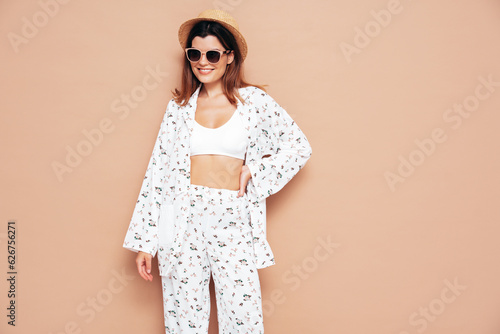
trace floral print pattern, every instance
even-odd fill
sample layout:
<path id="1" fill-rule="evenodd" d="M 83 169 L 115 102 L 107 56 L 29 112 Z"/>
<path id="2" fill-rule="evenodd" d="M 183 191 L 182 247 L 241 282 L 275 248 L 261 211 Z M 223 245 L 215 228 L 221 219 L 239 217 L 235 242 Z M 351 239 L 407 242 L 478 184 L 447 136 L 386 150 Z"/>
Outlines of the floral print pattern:
<path id="1" fill-rule="evenodd" d="M 258 273 L 255 263 L 250 260 L 253 256 L 252 228 L 250 222 L 249 204 L 245 196 L 237 197 L 238 190 L 217 189 L 198 185 L 191 185 L 190 192 L 191 213 L 188 221 L 181 258 L 168 276 L 162 276 L 165 328 L 166 334 L 193 333 L 207 333 L 210 316 L 210 294 L 209 289 L 210 275 L 214 280 L 220 333 L 233 334 L 260 334 L 264 334 L 261 291 Z"/>
<path id="2" fill-rule="evenodd" d="M 142 251 L 158 256 L 160 276 L 168 276 L 176 264 L 181 260 L 188 220 L 192 209 L 189 193 L 190 187 L 190 136 L 193 130 L 197 99 L 201 84 L 184 107 L 177 105 L 172 98 L 168 103 L 153 150 L 123 245 L 127 249 L 137 252 Z M 238 100 L 238 112 L 248 131 L 249 141 L 245 161 L 252 175 L 247 185 L 245 200 L 248 202 L 253 243 L 253 256 L 245 261 L 253 261 L 258 269 L 264 268 L 275 264 L 274 256 L 266 237 L 266 198 L 282 189 L 298 172 L 310 158 L 312 152 L 311 147 L 305 135 L 284 109 L 269 95 L 256 87 L 251 86 L 238 89 L 245 103 Z"/>

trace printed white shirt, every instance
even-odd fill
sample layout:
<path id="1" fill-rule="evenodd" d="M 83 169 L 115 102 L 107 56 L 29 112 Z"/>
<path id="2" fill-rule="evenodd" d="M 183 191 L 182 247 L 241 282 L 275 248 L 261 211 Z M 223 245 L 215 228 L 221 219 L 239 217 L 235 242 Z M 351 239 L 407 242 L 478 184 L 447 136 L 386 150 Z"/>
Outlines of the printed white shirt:
<path id="1" fill-rule="evenodd" d="M 153 150 L 123 245 L 124 248 L 137 252 L 142 251 L 158 257 L 160 276 L 168 276 L 183 253 L 184 240 L 190 209 L 189 191 L 190 185 L 190 137 L 193 131 L 197 99 L 201 86 L 200 84 L 184 107 L 179 106 L 172 98 L 168 103 Z M 258 270 L 275 264 L 274 256 L 266 237 L 266 198 L 282 189 L 298 172 L 310 158 L 312 150 L 307 138 L 289 114 L 266 92 L 253 86 L 237 89 L 245 102 L 244 105 L 237 99 L 239 113 L 248 131 L 249 141 L 244 164 L 248 166 L 252 176 L 248 182 L 246 190 L 250 213 L 255 256 L 254 260 Z"/>

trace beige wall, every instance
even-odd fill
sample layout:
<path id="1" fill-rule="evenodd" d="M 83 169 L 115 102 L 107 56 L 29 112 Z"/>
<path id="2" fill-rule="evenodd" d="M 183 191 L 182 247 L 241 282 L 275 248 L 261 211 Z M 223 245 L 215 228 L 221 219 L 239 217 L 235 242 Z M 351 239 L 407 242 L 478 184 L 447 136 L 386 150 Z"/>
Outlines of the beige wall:
<path id="1" fill-rule="evenodd" d="M 8 283 L 2 278 L 0 333 L 163 333 L 161 289 L 158 275 L 151 284 L 141 280 L 135 271 L 134 254 L 121 247 L 164 110 L 179 79 L 179 65 L 183 55 L 177 41 L 177 26 L 205 9 L 224 3 L 238 21 L 250 47 L 245 71 L 250 82 L 269 84 L 269 93 L 287 110 L 305 132 L 314 150 L 305 168 L 284 189 L 268 200 L 268 236 L 278 264 L 260 271 L 265 311 L 266 333 L 418 334 L 496 334 L 500 332 L 499 208 L 500 196 L 499 158 L 500 56 L 500 4 L 496 0 L 390 1 L 266 1 L 262 0 L 178 1 L 61 1 L 58 7 L 43 6 L 56 0 L 26 1 L 0 1 L 0 132 L 1 154 L 0 267 L 7 273 L 7 221 L 16 220 L 17 230 L 16 328 L 6 325 Z M 147 92 L 133 108 L 124 108 L 121 96 L 140 93 L 143 79 L 158 68 L 157 87 Z M 87 155 L 68 160 L 68 150 L 78 149 Z M 59 163 L 72 171 L 57 175 L 52 166 Z M 90 145 L 85 130 L 96 135 Z"/>

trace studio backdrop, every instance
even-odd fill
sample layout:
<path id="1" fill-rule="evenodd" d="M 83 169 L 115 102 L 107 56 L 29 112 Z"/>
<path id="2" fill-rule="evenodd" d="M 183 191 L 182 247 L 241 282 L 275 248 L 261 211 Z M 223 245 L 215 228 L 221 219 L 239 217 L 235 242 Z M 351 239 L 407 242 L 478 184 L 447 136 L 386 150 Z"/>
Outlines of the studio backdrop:
<path id="1" fill-rule="evenodd" d="M 225 10 L 236 18 L 249 47 L 244 66 L 248 82 L 267 85 L 267 91 L 296 121 L 312 145 L 312 158 L 290 183 L 267 200 L 267 235 L 277 264 L 261 270 L 265 333 L 418 334 L 500 334 L 500 242 L 500 132 L 500 5 L 499 1 L 321 0 L 301 1 L 227 0 L 139 1 L 1 0 L 0 5 L 0 178 L 0 266 L 2 273 L 0 288 L 0 332 L 8 334 L 45 334 L 164 333 L 161 287 L 156 258 L 153 263 L 153 282 L 142 281 L 135 268 L 135 254 L 122 247 L 152 149 L 172 90 L 179 87 L 184 54 L 177 40 L 178 25 L 211 7 Z M 216 322 L 209 332 L 217 333 Z"/>

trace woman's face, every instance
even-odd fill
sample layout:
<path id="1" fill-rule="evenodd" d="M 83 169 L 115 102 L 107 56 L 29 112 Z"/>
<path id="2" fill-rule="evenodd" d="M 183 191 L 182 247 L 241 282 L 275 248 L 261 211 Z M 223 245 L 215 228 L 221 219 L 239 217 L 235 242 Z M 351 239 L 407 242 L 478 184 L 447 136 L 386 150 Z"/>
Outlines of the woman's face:
<path id="1" fill-rule="evenodd" d="M 234 53 L 232 52 L 228 54 L 221 54 L 219 62 L 215 64 L 209 63 L 206 57 L 206 54 L 202 54 L 201 59 L 197 62 L 190 62 L 192 71 L 199 81 L 205 84 L 209 84 L 219 82 L 226 71 L 226 66 L 234 60 Z M 192 41 L 192 47 L 200 50 L 204 52 L 211 50 L 225 51 L 225 49 L 216 36 L 209 35 L 203 38 L 196 36 Z"/>

